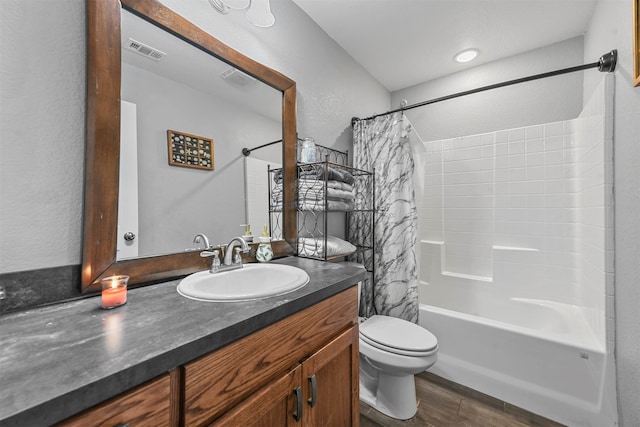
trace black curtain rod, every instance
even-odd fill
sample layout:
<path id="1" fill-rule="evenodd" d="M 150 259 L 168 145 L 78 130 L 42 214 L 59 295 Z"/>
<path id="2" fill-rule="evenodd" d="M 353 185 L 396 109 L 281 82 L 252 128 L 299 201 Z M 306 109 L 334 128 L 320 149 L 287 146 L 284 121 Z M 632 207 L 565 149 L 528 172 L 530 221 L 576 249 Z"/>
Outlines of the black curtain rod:
<path id="1" fill-rule="evenodd" d="M 558 70 L 516 79 L 457 93 L 402 107 L 383 113 L 378 114 L 362 119 L 353 117 L 351 121 L 352 127 L 356 121 L 373 119 L 378 117 L 432 104 L 451 99 L 511 85 L 535 80 L 559 75 L 598 67 L 599 72 L 611 72 L 615 71 L 617 60 L 617 50 L 614 49 L 608 53 L 602 55 L 597 62 Z"/>
<path id="2" fill-rule="evenodd" d="M 249 156 L 252 151 L 267 147 L 282 142 L 282 139 L 255 147 L 251 149 L 245 148 L 242 149 L 242 154 L 245 156 Z M 297 137 L 297 141 L 302 141 L 302 139 Z"/>
<path id="3" fill-rule="evenodd" d="M 249 156 L 252 151 L 256 150 L 282 142 L 282 139 L 280 139 L 272 142 L 255 147 L 251 149 L 245 148 L 242 149 L 242 154 L 245 156 Z"/>

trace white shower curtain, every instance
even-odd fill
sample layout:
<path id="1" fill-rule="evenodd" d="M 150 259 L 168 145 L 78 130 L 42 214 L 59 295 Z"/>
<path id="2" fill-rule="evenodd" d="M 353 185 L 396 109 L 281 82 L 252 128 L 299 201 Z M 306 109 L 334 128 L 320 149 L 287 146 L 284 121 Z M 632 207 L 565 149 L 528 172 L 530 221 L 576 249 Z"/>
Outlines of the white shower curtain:
<path id="1" fill-rule="evenodd" d="M 414 165 L 408 136 L 412 128 L 402 112 L 372 119 L 355 121 L 353 130 L 354 156 L 354 168 L 375 171 L 375 262 L 369 256 L 361 255 L 359 261 L 363 262 L 369 271 L 375 263 L 373 282 L 367 279 L 362 288 L 360 314 L 366 317 L 376 314 L 387 315 L 418 323 L 418 287 L 416 250 L 417 228 L 417 214 L 413 184 Z M 357 232 L 368 233 L 368 227 L 360 227 Z M 367 239 L 363 235 L 361 240 Z"/>

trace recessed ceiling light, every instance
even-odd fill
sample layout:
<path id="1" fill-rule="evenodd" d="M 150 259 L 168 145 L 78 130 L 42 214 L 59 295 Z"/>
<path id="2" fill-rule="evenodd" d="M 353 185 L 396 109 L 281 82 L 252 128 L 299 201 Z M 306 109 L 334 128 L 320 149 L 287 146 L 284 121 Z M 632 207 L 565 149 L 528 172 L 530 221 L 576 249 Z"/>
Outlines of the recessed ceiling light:
<path id="1" fill-rule="evenodd" d="M 455 56 L 455 60 L 458 62 L 463 63 L 468 62 L 476 58 L 479 53 L 480 52 L 476 49 L 468 49 L 459 53 Z"/>

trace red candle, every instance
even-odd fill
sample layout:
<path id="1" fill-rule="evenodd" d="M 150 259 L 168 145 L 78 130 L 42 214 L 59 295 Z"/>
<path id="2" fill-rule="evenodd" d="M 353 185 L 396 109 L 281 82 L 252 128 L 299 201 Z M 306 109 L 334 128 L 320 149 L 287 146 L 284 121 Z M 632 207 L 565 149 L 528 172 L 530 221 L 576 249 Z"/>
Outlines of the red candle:
<path id="1" fill-rule="evenodd" d="M 127 276 L 115 276 L 102 279 L 102 285 L 101 304 L 103 308 L 114 308 L 122 305 L 127 302 L 127 284 L 129 277 Z"/>

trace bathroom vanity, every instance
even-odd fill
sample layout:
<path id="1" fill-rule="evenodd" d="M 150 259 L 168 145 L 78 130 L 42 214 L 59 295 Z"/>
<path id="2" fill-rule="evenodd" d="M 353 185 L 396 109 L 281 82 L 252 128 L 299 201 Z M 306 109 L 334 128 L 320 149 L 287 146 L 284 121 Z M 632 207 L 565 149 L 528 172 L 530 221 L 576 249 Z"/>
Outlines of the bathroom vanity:
<path id="1" fill-rule="evenodd" d="M 364 277 L 364 269 L 290 257 L 276 262 L 303 268 L 310 275 L 310 281 L 306 286 L 287 295 L 240 303 L 213 303 L 190 300 L 176 293 L 178 280 L 131 290 L 127 304 L 114 310 L 99 309 L 99 296 L 7 315 L 0 319 L 2 357 L 0 361 L 3 387 L 1 392 L 0 425 L 151 425 L 188 426 L 211 425 L 358 425 L 358 362 L 357 289 L 354 285 Z"/>
<path id="2" fill-rule="evenodd" d="M 208 269 L 208 260 L 200 257 L 199 251 L 177 248 L 174 253 L 153 249 L 151 255 L 119 259 L 117 254 L 120 139 L 122 14 L 132 14 L 169 35 L 276 90 L 282 141 L 284 240 L 273 244 L 278 255 L 292 254 L 291 243 L 297 241 L 295 208 L 291 202 L 295 197 L 296 82 L 232 49 L 155 0 L 87 0 L 87 126 L 84 233 L 81 290 L 87 294 L 98 292 L 101 277 L 122 274 L 130 276 L 127 304 L 108 311 L 101 308 L 99 294 L 0 316 L 0 426 L 99 425 L 110 426 L 293 425 L 298 426 L 359 425 L 357 283 L 365 278 L 365 270 L 356 267 L 287 256 L 274 262 L 304 269 L 311 280 L 303 287 L 284 295 L 243 302 L 204 302 L 183 297 L 176 291 L 180 276 Z"/>

